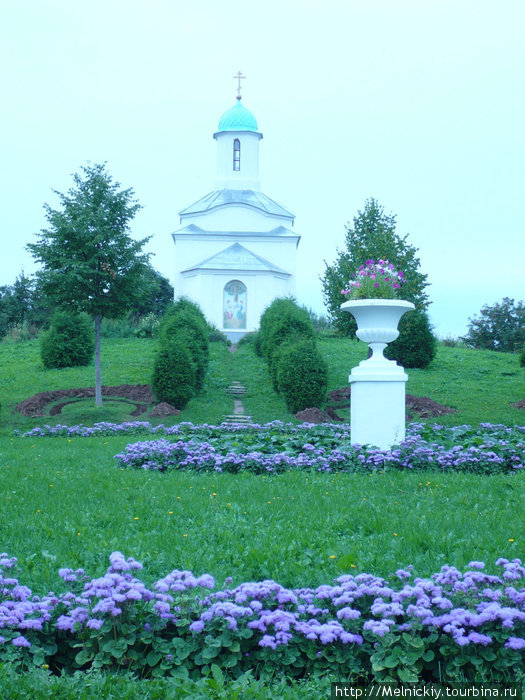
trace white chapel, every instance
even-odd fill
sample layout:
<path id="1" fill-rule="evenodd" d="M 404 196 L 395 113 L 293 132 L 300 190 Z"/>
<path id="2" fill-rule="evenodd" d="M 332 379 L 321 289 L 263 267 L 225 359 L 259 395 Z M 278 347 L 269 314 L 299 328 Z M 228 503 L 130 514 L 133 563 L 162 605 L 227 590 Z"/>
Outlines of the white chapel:
<path id="1" fill-rule="evenodd" d="M 261 314 L 274 298 L 295 294 L 296 252 L 301 237 L 292 231 L 294 214 L 261 192 L 259 177 L 259 146 L 262 136 L 255 117 L 241 102 L 240 81 L 244 76 L 239 73 L 236 77 L 239 82 L 236 104 L 224 113 L 213 136 L 217 146 L 217 175 L 214 190 L 179 212 L 181 227 L 172 234 L 175 245 L 175 298 L 185 296 L 198 303 L 209 321 L 235 342 L 248 332 L 258 329 Z"/>

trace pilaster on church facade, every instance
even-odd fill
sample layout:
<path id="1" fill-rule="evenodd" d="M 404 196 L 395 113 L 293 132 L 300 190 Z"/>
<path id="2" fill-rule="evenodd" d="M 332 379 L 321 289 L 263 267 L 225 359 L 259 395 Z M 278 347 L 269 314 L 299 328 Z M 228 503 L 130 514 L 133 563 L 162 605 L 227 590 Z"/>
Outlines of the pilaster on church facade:
<path id="1" fill-rule="evenodd" d="M 179 212 L 182 227 L 172 234 L 175 245 L 175 298 L 186 296 L 198 303 L 209 321 L 235 342 L 246 333 L 258 329 L 261 314 L 274 298 L 295 294 L 296 254 L 300 238 L 293 230 L 294 215 L 262 192 L 259 177 L 259 145 L 262 138 L 254 115 L 242 105 L 239 93 L 235 105 L 221 116 L 217 130 L 213 135 L 217 145 L 217 170 L 214 190 Z"/>

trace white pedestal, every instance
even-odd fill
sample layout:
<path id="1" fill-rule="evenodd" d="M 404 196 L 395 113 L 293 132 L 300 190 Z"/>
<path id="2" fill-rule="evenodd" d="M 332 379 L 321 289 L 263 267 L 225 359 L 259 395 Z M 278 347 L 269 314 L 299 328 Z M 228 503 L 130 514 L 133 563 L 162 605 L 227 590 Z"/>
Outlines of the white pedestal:
<path id="1" fill-rule="evenodd" d="M 403 314 L 414 309 L 414 304 L 408 301 L 393 299 L 360 299 L 346 302 L 341 305 L 342 310 L 350 313 L 355 317 L 358 328 L 356 334 L 359 339 L 369 344 L 372 356 L 353 369 L 349 378 L 351 386 L 351 440 L 353 444 L 366 444 L 387 450 L 405 439 L 405 385 L 408 378 L 403 369 L 395 361 L 387 360 L 383 354 L 384 348 L 399 336 L 398 324 Z"/>
<path id="2" fill-rule="evenodd" d="M 372 357 L 353 369 L 349 377 L 351 388 L 350 415 L 351 419 L 351 440 L 353 444 L 368 444 L 386 450 L 404 440 L 405 436 L 405 385 L 408 378 L 402 367 L 393 361 L 388 361 L 383 358 L 381 362 L 374 362 Z"/>

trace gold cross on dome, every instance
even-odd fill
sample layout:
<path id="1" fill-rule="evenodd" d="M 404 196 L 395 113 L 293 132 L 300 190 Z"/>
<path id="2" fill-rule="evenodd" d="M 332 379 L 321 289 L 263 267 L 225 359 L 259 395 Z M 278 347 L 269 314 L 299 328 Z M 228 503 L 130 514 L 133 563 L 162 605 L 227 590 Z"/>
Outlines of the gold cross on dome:
<path id="1" fill-rule="evenodd" d="M 241 71 L 240 71 L 235 75 L 234 74 L 233 78 L 238 80 L 237 93 L 236 99 L 239 100 L 241 99 L 241 80 L 246 78 L 246 76 L 243 76 Z"/>

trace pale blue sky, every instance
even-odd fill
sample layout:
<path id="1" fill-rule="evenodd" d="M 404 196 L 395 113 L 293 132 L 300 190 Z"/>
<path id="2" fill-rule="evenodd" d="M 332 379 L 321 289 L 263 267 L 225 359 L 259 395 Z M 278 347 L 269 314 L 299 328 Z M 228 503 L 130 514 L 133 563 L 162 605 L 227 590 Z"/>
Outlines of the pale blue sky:
<path id="1" fill-rule="evenodd" d="M 178 212 L 214 188 L 215 143 L 212 137 L 220 115 L 235 103 L 234 73 L 241 69 L 247 77 L 243 86 L 243 104 L 255 114 L 264 137 L 260 147 L 262 191 L 296 213 L 295 229 L 302 237 L 298 255 L 297 300 L 323 313 L 320 275 L 344 242 L 345 226 L 372 196 L 398 218 L 398 234 L 408 233 L 432 285 L 430 315 L 439 336 L 464 334 L 470 316 L 505 297 L 525 299 L 525 226 L 523 222 L 525 143 L 525 3 L 521 0 L 299 0 L 265 0 L 264 4 L 224 0 L 90 0 L 0 0 L 0 66 L 3 95 L 0 123 L 2 133 L 0 231 L 2 246 L 0 284 L 11 284 L 23 267 L 27 275 L 36 269 L 24 247 L 45 224 L 43 203 L 58 204 L 52 190 L 67 191 L 81 165 L 106 161 L 109 172 L 125 187 L 132 187 L 143 207 L 131 226 L 135 237 L 154 236 L 149 246 L 154 267 L 173 281 L 174 248 L 170 233 L 179 226 Z"/>

